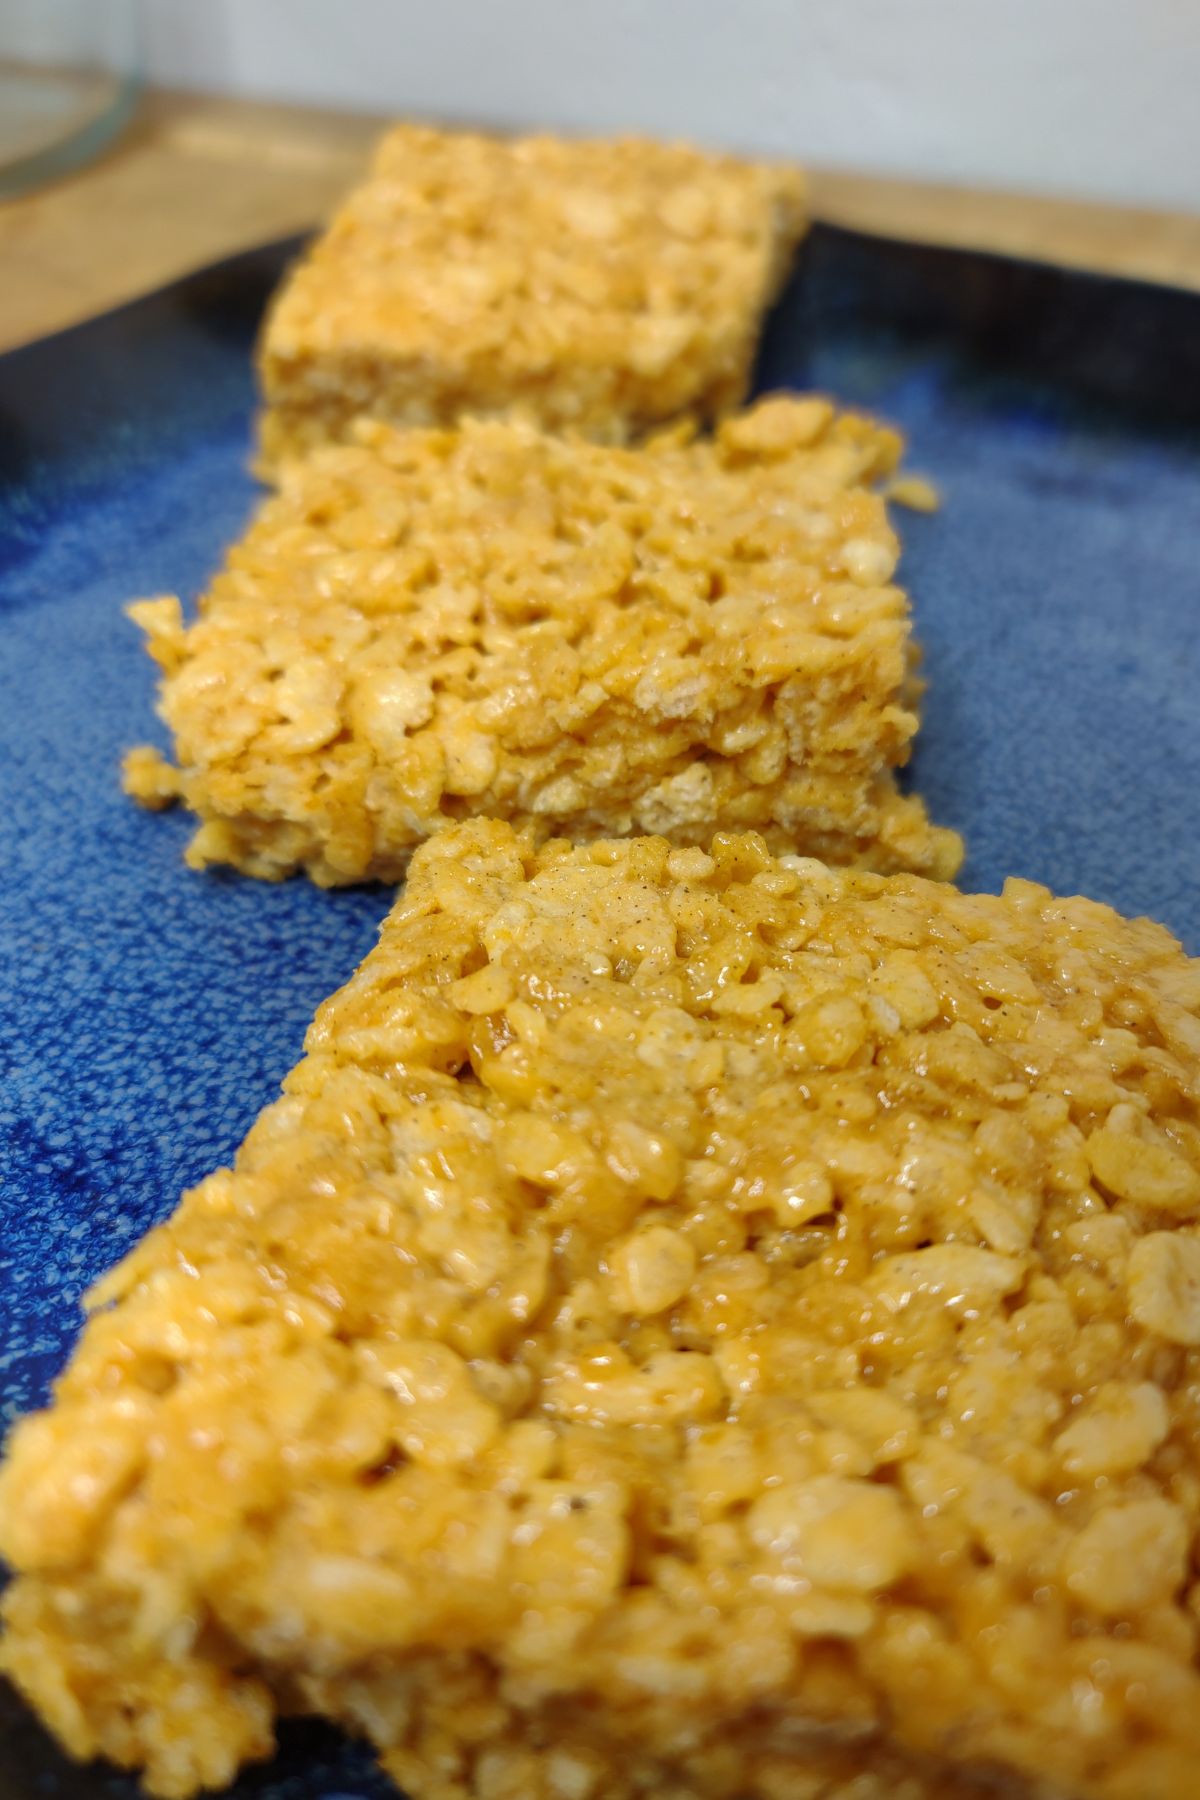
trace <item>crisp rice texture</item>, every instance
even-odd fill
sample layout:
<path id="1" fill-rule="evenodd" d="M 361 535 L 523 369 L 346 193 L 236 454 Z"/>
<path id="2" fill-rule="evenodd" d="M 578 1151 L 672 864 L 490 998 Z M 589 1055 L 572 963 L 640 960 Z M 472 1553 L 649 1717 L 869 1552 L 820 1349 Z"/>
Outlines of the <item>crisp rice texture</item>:
<path id="1" fill-rule="evenodd" d="M 699 442 L 678 431 L 637 450 L 561 440 L 521 424 L 469 421 L 457 430 L 404 431 L 365 422 L 359 443 L 318 452 L 266 500 L 186 629 L 176 599 L 145 601 L 131 608 L 164 671 L 160 710 L 174 736 L 178 770 L 146 748 L 129 756 L 126 786 L 151 806 L 180 796 L 203 822 L 189 852 L 193 866 L 225 862 L 264 878 L 304 869 L 321 884 L 400 878 L 414 845 L 466 815 L 497 816 L 580 839 L 648 831 L 703 845 L 716 829 L 761 829 L 773 846 L 834 861 L 952 876 L 962 855 L 957 836 L 931 827 L 919 800 L 898 794 L 892 770 L 906 760 L 917 723 L 907 600 L 892 578 L 898 548 L 881 499 L 867 486 L 892 471 L 901 447 L 896 434 L 814 397 L 763 401 Z"/>
<path id="2" fill-rule="evenodd" d="M 653 839 L 541 848 L 500 822 L 470 821 L 424 847 L 373 954 L 315 1018 L 303 1060 L 228 1170 L 207 1179 L 92 1295 L 95 1312 L 49 1411 L 18 1425 L 0 1487 L 0 1547 L 19 1573 L 6 1599 L 2 1662 L 71 1751 L 140 1767 L 155 1794 L 182 1797 L 270 1751 L 275 1710 L 317 1710 L 370 1737 L 413 1800 L 941 1800 L 983 1793 L 1095 1800 L 1194 1800 L 1200 1729 L 1192 1552 L 1200 1509 L 1200 972 L 1163 928 L 1019 881 L 994 898 L 771 856 L 759 837 L 719 837 L 707 853 Z"/>
<path id="3" fill-rule="evenodd" d="M 466 412 L 494 414 L 519 406 L 544 425 L 617 441 L 683 413 L 711 419 L 740 402 L 746 391 L 762 318 L 781 283 L 803 227 L 804 182 L 795 170 L 646 140 L 570 141 L 545 136 L 511 140 L 402 125 L 383 138 L 370 172 L 286 281 L 269 314 L 258 357 L 265 406 L 261 440 L 264 463 L 272 466 L 344 434 L 357 412 L 368 412 L 401 424 L 446 424 Z"/>

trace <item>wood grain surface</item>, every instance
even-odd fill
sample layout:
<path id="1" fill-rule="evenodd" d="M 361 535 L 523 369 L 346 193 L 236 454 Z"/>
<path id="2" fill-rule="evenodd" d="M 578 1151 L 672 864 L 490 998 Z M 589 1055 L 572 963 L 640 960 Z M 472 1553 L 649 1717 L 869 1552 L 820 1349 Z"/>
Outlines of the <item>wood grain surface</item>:
<path id="1" fill-rule="evenodd" d="M 197 266 L 319 222 L 360 168 L 381 122 L 377 117 L 159 91 L 147 96 L 136 120 L 119 142 L 90 167 L 0 206 L 0 350 L 42 336 L 144 293 Z M 959 189 L 824 169 L 811 171 L 813 215 L 862 230 L 927 242 L 991 250 L 1200 289 L 1200 217 Z"/>

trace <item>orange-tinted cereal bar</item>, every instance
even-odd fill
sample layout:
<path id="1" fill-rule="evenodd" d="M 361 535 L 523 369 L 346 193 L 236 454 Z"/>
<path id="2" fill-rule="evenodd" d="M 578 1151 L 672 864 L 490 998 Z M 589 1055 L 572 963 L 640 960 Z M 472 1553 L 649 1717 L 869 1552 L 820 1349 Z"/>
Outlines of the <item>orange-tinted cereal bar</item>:
<path id="1" fill-rule="evenodd" d="M 720 836 L 707 851 L 651 839 L 541 848 L 503 824 L 474 820 L 425 846 L 371 956 L 314 1021 L 303 1060 L 239 1152 L 109 1276 L 51 1409 L 18 1425 L 0 1483 L 0 1550 L 13 1566 L 0 1661 L 71 1751 L 140 1768 L 152 1793 L 181 1800 L 270 1751 L 278 1711 L 314 1711 L 366 1736 L 412 1800 L 1193 1800 L 1200 1752 L 1194 1553 L 1200 1512 L 1200 970 L 1162 928 L 1016 881 L 998 898 L 772 857 L 759 837 Z"/>
<path id="2" fill-rule="evenodd" d="M 202 822 L 189 852 L 192 864 L 227 863 L 264 878 L 304 869 L 321 884 L 399 879 L 414 845 L 467 815 L 495 816 L 581 839 L 648 831 L 703 845 L 716 829 L 761 829 L 772 846 L 870 866 L 952 875 L 962 846 L 894 783 L 917 727 L 907 599 L 893 578 L 898 545 L 873 485 L 899 457 L 896 434 L 814 398 L 774 398 L 726 421 L 712 441 L 671 434 L 634 449 L 543 436 L 528 424 L 469 421 L 451 430 L 405 431 L 364 423 L 355 442 L 313 454 L 266 500 L 187 627 L 174 598 L 134 606 L 163 672 L 160 710 L 174 737 L 176 769 L 151 751 L 134 752 L 125 770 L 129 790 L 153 806 L 179 795 Z"/>
<path id="3" fill-rule="evenodd" d="M 404 124 L 383 137 L 370 172 L 289 276 L 269 315 L 258 358 L 265 409 L 261 446 L 265 464 L 278 464 L 345 433 L 361 411 L 404 425 L 450 423 L 462 413 L 497 414 L 519 407 L 543 425 L 618 441 L 681 414 L 717 417 L 744 397 L 764 313 L 777 292 L 803 228 L 804 183 L 795 170 L 647 140 L 569 141 L 547 136 L 508 140 Z"/>

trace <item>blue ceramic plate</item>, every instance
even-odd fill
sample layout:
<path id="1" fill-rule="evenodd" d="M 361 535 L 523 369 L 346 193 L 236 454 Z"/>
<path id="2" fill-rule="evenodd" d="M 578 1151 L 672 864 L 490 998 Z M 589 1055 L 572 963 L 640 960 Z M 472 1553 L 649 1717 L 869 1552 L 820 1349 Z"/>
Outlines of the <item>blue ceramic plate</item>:
<path id="1" fill-rule="evenodd" d="M 382 889 L 321 893 L 299 880 L 277 888 L 183 868 L 187 818 L 142 813 L 119 794 L 122 748 L 155 734 L 152 668 L 120 608 L 133 595 L 198 591 L 255 501 L 246 466 L 253 399 L 248 355 L 261 308 L 294 245 L 260 250 L 65 334 L 0 358 L 0 1389 L 6 1417 L 42 1400 L 74 1337 L 80 1291 L 172 1207 L 181 1189 L 227 1159 L 298 1054 L 310 1014 L 367 951 L 390 897 Z M 821 388 L 899 423 L 946 504 L 934 518 L 903 514 L 904 565 L 931 680 L 914 776 L 936 817 L 967 836 L 966 885 L 993 890 L 1012 872 L 1156 916 L 1200 951 L 1200 298 L 975 255 L 915 248 L 817 228 L 767 334 L 759 385 Z M 330 1800 L 391 1794 L 365 1754 L 313 1725 L 285 1729 L 280 1758 L 238 1784 L 238 1800 Z M 0 1695 L 0 1800 L 132 1800 L 132 1781 L 65 1763 L 5 1689 Z"/>

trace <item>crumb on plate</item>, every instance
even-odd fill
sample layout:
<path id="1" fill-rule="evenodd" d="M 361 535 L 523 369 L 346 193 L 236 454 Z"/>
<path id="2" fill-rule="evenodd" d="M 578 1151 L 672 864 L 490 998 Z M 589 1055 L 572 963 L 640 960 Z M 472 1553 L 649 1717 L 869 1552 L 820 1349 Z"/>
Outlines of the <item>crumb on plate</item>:
<path id="1" fill-rule="evenodd" d="M 937 511 L 941 503 L 939 492 L 934 484 L 927 478 L 914 473 L 902 472 L 892 478 L 883 489 L 886 499 L 907 509 L 929 514 Z"/>

